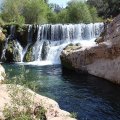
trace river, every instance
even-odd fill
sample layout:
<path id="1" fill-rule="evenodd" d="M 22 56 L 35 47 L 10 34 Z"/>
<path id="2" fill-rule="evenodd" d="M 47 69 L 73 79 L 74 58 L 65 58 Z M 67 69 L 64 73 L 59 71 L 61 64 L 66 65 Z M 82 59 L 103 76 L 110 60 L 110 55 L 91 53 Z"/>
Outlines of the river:
<path id="1" fill-rule="evenodd" d="M 119 120 L 120 118 L 120 87 L 112 83 L 100 78 L 95 77 L 90 75 L 78 74 L 68 70 L 62 69 L 61 65 L 50 65 L 42 66 L 30 65 L 10 64 L 3 64 L 6 70 L 7 75 L 9 80 L 13 80 L 11 79 L 16 76 L 16 79 L 24 79 L 30 81 L 36 81 L 36 82 L 38 86 L 38 93 L 42 95 L 46 96 L 55 100 L 58 102 L 61 108 L 67 111 L 77 113 L 77 116 L 78 120 Z M 24 77 L 19 77 L 22 75 Z"/>

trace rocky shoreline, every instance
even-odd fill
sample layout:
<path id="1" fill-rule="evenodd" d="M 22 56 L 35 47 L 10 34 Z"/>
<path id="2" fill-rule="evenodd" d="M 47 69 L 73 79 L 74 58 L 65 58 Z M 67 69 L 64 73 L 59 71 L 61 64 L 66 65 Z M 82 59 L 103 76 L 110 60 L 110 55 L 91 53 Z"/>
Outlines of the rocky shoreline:
<path id="1" fill-rule="evenodd" d="M 32 113 L 34 117 L 34 111 L 40 106 L 41 106 L 45 109 L 46 113 L 45 111 L 46 120 L 77 120 L 73 118 L 71 118 L 71 114 L 68 112 L 60 109 L 58 103 L 55 101 L 51 99 L 40 95 L 36 93 L 29 89 L 27 89 L 27 93 L 31 95 L 31 99 L 32 97 L 34 101 L 34 104 L 30 106 L 32 106 L 31 111 L 31 115 Z M 23 87 L 19 85 L 7 84 L 1 84 L 4 83 L 5 79 L 5 72 L 4 68 L 0 65 L 0 120 L 5 120 L 4 111 L 5 105 L 9 105 L 9 109 L 11 107 L 13 103 L 11 101 L 12 98 L 9 95 L 8 86 L 11 86 L 12 90 L 13 88 L 17 89 L 16 88 L 20 89 L 22 88 L 23 90 Z M 17 107 L 22 107 L 20 106 L 19 106 Z M 36 119 L 34 120 L 39 120 L 37 119 Z"/>
<path id="2" fill-rule="evenodd" d="M 92 47 L 83 48 L 83 46 L 79 45 L 70 45 L 65 48 L 62 52 L 61 55 L 61 59 L 63 67 L 65 67 L 69 69 L 77 71 L 81 71 L 85 73 L 88 73 L 94 75 L 98 77 L 104 78 L 115 83 L 120 84 L 120 74 L 119 76 L 120 70 L 120 31 L 120 15 L 119 15 L 109 24 L 108 24 L 104 32 L 104 34 L 102 34 L 102 41 L 100 38 L 100 43 L 98 40 L 98 44 L 91 46 Z"/>

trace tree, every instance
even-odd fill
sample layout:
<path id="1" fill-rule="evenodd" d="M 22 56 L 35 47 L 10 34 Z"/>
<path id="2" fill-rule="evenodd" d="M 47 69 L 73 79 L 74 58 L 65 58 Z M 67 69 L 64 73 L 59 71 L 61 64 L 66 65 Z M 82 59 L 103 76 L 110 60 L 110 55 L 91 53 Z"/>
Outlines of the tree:
<path id="1" fill-rule="evenodd" d="M 74 23 L 78 23 L 83 22 L 87 23 L 92 22 L 92 18 L 88 7 L 85 3 L 81 2 L 80 2 L 76 0 L 77 1 L 72 1 L 68 3 L 68 7 L 67 8 L 68 10 L 69 22 Z"/>
<path id="2" fill-rule="evenodd" d="M 92 22 L 95 23 L 95 22 L 99 22 L 103 21 L 102 18 L 98 17 L 97 9 L 94 7 L 88 6 L 89 8 L 90 13 L 92 18 Z"/>
<path id="3" fill-rule="evenodd" d="M 24 19 L 23 16 L 20 15 L 20 8 L 22 8 L 20 0 L 15 1 L 13 0 L 5 0 L 1 9 L 1 18 L 6 22 L 13 22 L 24 23 Z"/>
<path id="4" fill-rule="evenodd" d="M 53 23 L 53 24 L 57 23 L 57 14 L 55 12 L 51 11 L 49 13 L 48 11 L 47 17 L 48 23 Z"/>
<path id="5" fill-rule="evenodd" d="M 106 16 L 104 17 L 114 17 L 118 15 L 119 13 L 120 15 L 120 0 L 102 0 L 105 1 L 106 4 L 107 2 L 108 6 L 106 9 L 106 15 L 105 13 Z"/>
<path id="6" fill-rule="evenodd" d="M 68 17 L 69 17 L 68 14 L 68 10 L 66 9 L 64 9 L 60 11 L 57 16 L 57 22 L 60 23 L 68 23 L 69 22 Z"/>
<path id="7" fill-rule="evenodd" d="M 47 4 L 44 3 L 43 0 L 30 0 L 32 1 L 28 1 L 25 5 L 23 9 L 22 14 L 24 16 L 25 20 L 25 22 L 30 24 L 35 23 L 46 23 L 47 21 L 47 14 L 48 8 Z"/>
<path id="8" fill-rule="evenodd" d="M 15 22 L 19 23 L 20 22 L 25 23 L 23 22 L 31 24 L 34 23 L 42 23 L 47 21 L 47 15 L 48 5 L 42 0 L 22 0 L 22 3 L 21 0 L 5 0 L 3 3 L 3 5 L 1 11 L 2 14 L 1 15 L 4 21 L 9 22 Z"/>
<path id="9" fill-rule="evenodd" d="M 104 18 L 113 17 L 117 16 L 120 12 L 120 0 L 88 0 L 87 3 L 91 6 L 97 7 L 96 8 L 99 16 Z"/>

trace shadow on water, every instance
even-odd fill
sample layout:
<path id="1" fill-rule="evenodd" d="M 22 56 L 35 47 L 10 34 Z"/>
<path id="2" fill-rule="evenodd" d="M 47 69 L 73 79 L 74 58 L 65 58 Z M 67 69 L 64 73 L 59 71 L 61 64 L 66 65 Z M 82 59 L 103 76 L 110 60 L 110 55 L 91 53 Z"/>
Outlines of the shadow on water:
<path id="1" fill-rule="evenodd" d="M 26 80 L 34 80 L 38 83 L 39 87 L 39 93 L 46 96 L 51 98 L 57 101 L 62 109 L 64 109 L 70 112 L 76 112 L 79 120 L 119 120 L 120 118 L 120 87 L 117 85 L 112 84 L 112 83 L 100 78 L 95 77 L 91 75 L 82 74 L 78 74 L 71 71 L 66 70 L 62 70 L 60 65 L 50 66 L 26 66 L 13 64 L 9 65 L 8 64 L 4 64 L 5 69 L 6 67 L 6 72 L 9 73 L 9 79 L 10 79 L 16 75 L 18 78 L 20 74 L 22 74 L 26 77 L 23 78 Z"/>
<path id="2" fill-rule="evenodd" d="M 64 70 L 63 74 L 62 74 L 65 81 L 69 81 L 72 85 L 72 86 L 75 90 L 76 88 L 74 98 L 80 97 L 80 101 L 79 101 L 75 103 L 76 107 L 79 106 L 77 109 L 75 107 L 76 112 L 79 111 L 79 118 L 91 120 L 91 119 L 100 120 L 119 120 L 120 118 L 120 95 L 119 90 L 120 92 L 120 87 L 117 85 L 113 84 L 110 82 L 105 80 L 91 75 L 83 74 L 78 74 L 72 71 Z"/>

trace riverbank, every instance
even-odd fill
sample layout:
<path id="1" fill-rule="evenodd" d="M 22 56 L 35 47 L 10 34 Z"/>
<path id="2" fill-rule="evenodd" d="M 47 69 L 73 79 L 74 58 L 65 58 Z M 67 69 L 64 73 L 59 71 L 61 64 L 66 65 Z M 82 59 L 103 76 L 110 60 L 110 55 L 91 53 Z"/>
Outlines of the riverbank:
<path id="1" fill-rule="evenodd" d="M 93 46 L 92 47 L 84 48 L 80 45 L 77 48 L 76 45 L 68 46 L 62 51 L 61 57 L 62 65 L 67 68 L 70 69 L 77 71 L 80 71 L 94 75 L 98 77 L 104 78 L 115 83 L 120 84 L 120 75 L 119 77 L 120 69 L 120 62 L 119 64 L 120 58 L 120 15 L 118 15 L 111 23 L 107 25 L 106 29 L 102 35 L 102 39 L 100 43 Z"/>
<path id="2" fill-rule="evenodd" d="M 35 112 L 41 105 L 45 110 L 45 120 L 77 120 L 75 119 L 70 117 L 71 115 L 70 113 L 60 109 L 58 103 L 51 99 L 47 97 L 42 96 L 38 94 L 27 88 L 25 88 L 19 85 L 7 84 L 0 84 L 0 101 L 1 99 L 0 106 L 0 119 L 3 120 L 5 119 L 4 112 L 6 111 L 4 111 L 6 106 L 7 106 L 12 110 L 14 104 L 17 105 L 15 104 L 19 105 L 16 107 L 21 110 L 22 108 L 22 110 L 26 110 L 28 108 L 25 108 L 22 106 L 20 104 L 23 99 L 25 100 L 25 98 L 28 100 L 32 99 L 33 100 L 32 103 L 34 104 L 30 104 L 31 110 L 29 111 L 35 120 L 37 120 L 35 114 L 36 116 Z M 1 74 L 2 76 L 4 72 L 4 78 L 5 76 L 5 71 L 1 65 L 0 68 L 0 73 L 3 73 Z M 20 94 L 15 93 L 16 94 L 12 94 L 13 98 L 12 96 L 11 98 L 11 93 L 14 93 L 13 92 L 14 91 L 19 91 L 18 93 Z M 23 96 L 21 96 L 24 91 L 24 99 Z M 11 102 L 14 100 L 16 100 L 17 101 L 13 101 L 16 103 Z M 19 100 L 19 104 L 17 103 Z M 11 113 L 15 113 L 13 112 L 11 111 Z M 28 102 L 29 104 L 29 101 L 25 101 Z M 13 88 L 11 89 L 9 88 Z M 11 90 L 13 91 L 11 92 L 11 91 Z M 3 82 L 3 79 L 2 80 Z"/>

